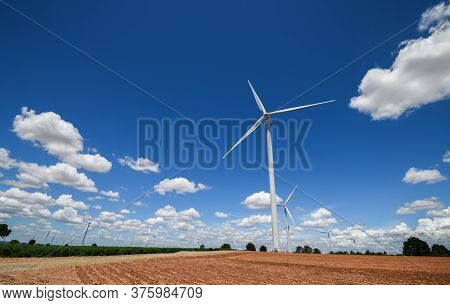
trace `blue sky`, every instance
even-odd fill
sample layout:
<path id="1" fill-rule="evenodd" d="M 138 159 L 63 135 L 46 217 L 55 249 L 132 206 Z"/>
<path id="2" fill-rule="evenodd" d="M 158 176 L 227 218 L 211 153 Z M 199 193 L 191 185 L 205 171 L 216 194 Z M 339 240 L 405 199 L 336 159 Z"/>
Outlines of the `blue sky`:
<path id="1" fill-rule="evenodd" d="M 282 119 L 311 119 L 313 124 L 304 145 L 313 169 L 290 168 L 277 171 L 277 194 L 285 199 L 294 184 L 321 202 L 322 206 L 299 191 L 290 204 L 300 228 L 294 237 L 294 243 L 314 243 L 326 250 L 326 242 L 315 230 L 334 223 L 335 247 L 349 248 L 349 237 L 358 236 L 362 247 L 376 247 L 357 225 L 394 247 L 407 235 L 418 234 L 428 240 L 449 244 L 450 218 L 431 216 L 448 207 L 450 169 L 444 156 L 449 149 L 449 48 L 439 41 L 448 35 L 446 5 L 422 16 L 426 10 L 438 5 L 438 1 L 322 1 L 318 3 L 290 1 L 281 4 L 271 1 L 235 1 L 224 3 L 205 1 L 191 3 L 138 1 L 129 6 L 119 2 L 69 2 L 49 1 L 42 3 L 15 1 L 9 4 L 90 56 L 84 55 L 0 2 L 0 102 L 0 147 L 8 151 L 12 165 L 0 167 L 4 200 L 13 200 L 6 192 L 14 187 L 26 192 L 46 194 L 54 199 L 67 194 L 89 206 L 88 210 L 66 209 L 68 204 L 42 203 L 50 212 L 44 216 L 24 215 L 24 200 L 18 209 L 0 209 L 5 222 L 15 227 L 13 237 L 27 239 L 39 231 L 38 241 L 49 230 L 79 236 L 85 225 L 76 214 L 95 221 L 89 242 L 102 240 L 106 243 L 127 244 L 133 235 L 142 243 L 153 234 L 160 236 L 158 243 L 180 245 L 202 243 L 210 245 L 232 240 L 239 246 L 251 241 L 270 244 L 269 209 L 251 209 L 242 202 L 252 194 L 268 190 L 267 173 L 263 170 L 249 170 L 238 166 L 227 170 L 222 163 L 215 170 L 206 170 L 195 166 L 178 174 L 179 169 L 160 167 L 158 173 L 138 171 L 118 162 L 128 156 L 137 159 L 137 120 L 144 117 L 156 120 L 179 118 L 181 114 L 193 120 L 232 118 L 242 119 L 257 118 L 259 113 L 247 84 L 249 78 L 268 109 L 276 109 L 393 35 L 397 35 L 289 105 L 293 106 L 335 98 L 334 104 L 284 115 Z M 31 116 L 20 111 L 25 106 L 43 116 L 38 125 L 47 119 L 72 124 L 83 138 L 74 144 L 83 146 L 76 154 L 98 154 L 108 169 L 87 170 L 61 152 L 53 153 L 44 145 L 57 145 L 68 134 L 39 134 L 39 126 L 13 126 L 16 115 Z M 51 182 L 40 188 L 18 185 L 19 162 L 49 167 L 58 163 L 69 165 L 95 183 L 97 192 L 80 191 L 70 185 Z M 174 190 L 187 182 L 189 191 L 158 194 L 153 187 L 162 181 L 177 177 L 187 179 L 174 182 Z M 128 205 L 130 213 L 113 220 L 109 213 L 100 220 L 101 212 L 116 212 L 144 193 L 143 206 Z M 176 113 L 97 63 L 101 63 L 172 107 Z M 399 208 L 416 201 L 414 214 L 396 213 Z M 372 68 L 389 69 L 395 61 L 399 63 L 391 72 L 368 73 Z M 225 139 L 217 139 L 220 155 L 226 152 Z M 110 190 L 118 194 L 113 198 L 98 193 Z M 285 147 L 287 142 L 275 140 L 275 149 Z M 218 211 L 228 214 L 229 218 L 218 218 L 213 214 Z M 422 48 L 423 58 L 415 57 L 415 48 Z M 146 156 L 154 164 L 164 162 L 152 156 Z M 317 226 L 304 225 L 307 220 L 317 220 Z M 404 181 L 405 174 L 412 168 L 411 179 Z M 432 45 L 421 46 L 420 36 Z M 27 127 L 35 134 L 26 140 Z M 144 221 L 159 218 L 154 225 Z M 102 196 L 102 200 L 89 200 L 96 196 Z M 168 204 L 178 211 L 165 209 Z M 357 92 L 363 79 L 364 88 Z M 411 41 L 406 50 L 404 41 Z M 437 57 L 432 50 L 441 51 Z"/>

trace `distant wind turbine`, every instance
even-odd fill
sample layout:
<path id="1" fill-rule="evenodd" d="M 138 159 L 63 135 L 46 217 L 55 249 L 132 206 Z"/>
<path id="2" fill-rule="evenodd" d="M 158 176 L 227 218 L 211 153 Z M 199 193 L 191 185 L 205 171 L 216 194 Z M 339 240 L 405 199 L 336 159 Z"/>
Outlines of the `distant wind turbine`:
<path id="1" fill-rule="evenodd" d="M 332 223 L 327 231 L 319 231 L 320 233 L 327 234 L 328 239 L 329 243 L 329 250 L 331 253 L 331 234 L 330 234 L 333 224 L 332 226 Z"/>
<path id="2" fill-rule="evenodd" d="M 282 231 L 286 230 L 287 243 L 287 247 L 286 252 L 290 253 L 291 252 L 290 233 L 290 229 L 295 227 L 295 222 L 287 206 L 292 196 L 298 187 L 299 186 L 295 186 L 295 187 L 288 197 L 284 203 L 277 205 L 283 207 L 285 216 L 285 226 L 283 230 Z M 294 225 L 294 226 L 289 226 L 288 215 L 291 220 Z"/>
<path id="3" fill-rule="evenodd" d="M 278 222 L 275 182 L 273 159 L 272 139 L 270 131 L 270 127 L 272 123 L 270 116 L 293 111 L 334 102 L 334 100 L 307 105 L 294 107 L 270 112 L 267 112 L 262 102 L 250 82 L 249 80 L 248 82 L 258 107 L 262 113 L 262 115 L 256 122 L 244 135 L 223 157 L 224 158 L 237 146 L 253 132 L 265 121 L 266 123 L 266 141 L 267 147 L 268 167 L 270 190 L 271 213 L 273 250 L 274 252 L 278 252 L 280 248 L 280 244 Z"/>

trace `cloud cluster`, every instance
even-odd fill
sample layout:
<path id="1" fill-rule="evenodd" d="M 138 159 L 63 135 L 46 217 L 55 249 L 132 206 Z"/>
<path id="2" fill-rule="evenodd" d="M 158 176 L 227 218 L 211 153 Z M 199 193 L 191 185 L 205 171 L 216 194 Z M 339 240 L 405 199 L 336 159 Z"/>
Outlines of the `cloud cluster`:
<path id="1" fill-rule="evenodd" d="M 450 163 L 450 151 L 447 151 L 444 155 L 442 159 L 443 162 L 446 163 Z"/>
<path id="2" fill-rule="evenodd" d="M 448 20 L 449 4 L 441 4 L 425 12 L 420 23 L 421 31 L 427 28 L 434 23 L 438 25 L 431 28 L 428 37 L 409 40 L 402 43 L 399 53 L 392 66 L 387 69 L 376 68 L 369 70 L 363 78 L 359 87 L 359 96 L 351 98 L 350 107 L 370 115 L 374 120 L 391 119 L 396 119 L 406 112 L 428 104 L 446 99 L 450 96 L 450 42 L 450 24 Z"/>
<path id="3" fill-rule="evenodd" d="M 248 208 L 251 209 L 270 209 L 270 193 L 264 192 L 265 191 L 261 191 L 256 193 L 255 193 L 245 198 L 242 203 L 244 205 Z M 276 203 L 280 203 L 282 202 L 282 198 L 281 198 L 277 196 L 277 198 Z"/>
<path id="4" fill-rule="evenodd" d="M 161 195 L 164 195 L 168 193 L 174 192 L 178 194 L 195 193 L 202 190 L 206 190 L 207 186 L 201 183 L 196 184 L 195 182 L 192 182 L 187 179 L 182 177 L 170 179 L 165 179 L 160 182 L 156 185 L 153 186 L 154 191 Z"/>
<path id="5" fill-rule="evenodd" d="M 436 210 L 441 209 L 443 208 L 443 204 L 435 197 L 431 197 L 426 199 L 416 200 L 412 202 L 408 203 L 401 207 L 395 212 L 398 214 L 414 214 L 418 211 L 423 210 Z"/>
<path id="6" fill-rule="evenodd" d="M 153 172 L 154 173 L 158 173 L 160 172 L 159 168 L 159 164 L 145 158 L 140 157 L 136 160 L 129 156 L 126 156 L 122 158 L 118 158 L 118 161 L 121 165 L 126 166 L 136 171 L 147 173 Z"/>
<path id="7" fill-rule="evenodd" d="M 441 174 L 438 169 L 427 170 L 423 170 L 412 167 L 405 174 L 404 179 L 403 177 L 403 182 L 410 184 L 414 184 L 423 183 L 431 184 L 446 180 L 446 177 Z"/>
<path id="8" fill-rule="evenodd" d="M 271 223 L 271 216 L 269 215 L 263 215 L 257 214 L 259 215 L 251 215 L 251 216 L 240 219 L 232 220 L 230 223 L 236 226 L 241 227 L 247 227 L 245 228 L 253 227 L 259 224 L 266 224 Z"/>
<path id="9" fill-rule="evenodd" d="M 319 208 L 310 214 L 308 219 L 304 220 L 301 225 L 305 227 L 316 228 L 326 228 L 333 224 L 337 223 L 336 218 L 332 217 L 332 213 L 326 209 L 322 208 Z"/>
<path id="10" fill-rule="evenodd" d="M 10 152 L 7 150 L 3 148 L 0 148 L 0 168 L 7 169 L 9 169 L 15 166 L 17 162 L 14 159 L 10 158 Z"/>
<path id="11" fill-rule="evenodd" d="M 16 188 L 11 188 L 5 191 L 0 191 L 0 213 L 6 218 L 13 216 L 20 216 L 36 218 L 47 218 L 52 216 L 55 220 L 72 223 L 79 223 L 79 217 L 75 209 L 84 210 L 88 210 L 89 206 L 80 201 L 73 200 L 72 195 L 64 194 L 55 199 L 46 194 L 38 192 L 29 192 Z M 50 209 L 55 206 L 63 207 L 63 210 L 60 210 L 52 214 Z M 69 222 L 68 218 L 74 215 L 74 219 Z"/>

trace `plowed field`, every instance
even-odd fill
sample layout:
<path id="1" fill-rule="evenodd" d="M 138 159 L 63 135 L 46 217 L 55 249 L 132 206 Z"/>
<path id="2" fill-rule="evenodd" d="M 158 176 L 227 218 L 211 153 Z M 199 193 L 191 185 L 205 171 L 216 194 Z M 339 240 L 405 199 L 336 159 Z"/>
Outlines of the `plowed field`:
<path id="1" fill-rule="evenodd" d="M 236 251 L 224 252 L 195 253 L 183 252 L 172 254 L 157 254 L 103 257 L 80 257 L 29 259 L 0 259 L 0 284 L 150 284 L 318 284 L 450 284 L 450 258 L 421 257 L 370 256 L 292 254 L 278 253 L 256 253 Z"/>

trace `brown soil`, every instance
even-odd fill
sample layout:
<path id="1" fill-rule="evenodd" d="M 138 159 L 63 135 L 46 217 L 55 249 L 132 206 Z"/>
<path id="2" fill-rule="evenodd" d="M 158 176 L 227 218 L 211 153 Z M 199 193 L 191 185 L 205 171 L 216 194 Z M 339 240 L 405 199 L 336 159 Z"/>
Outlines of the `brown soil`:
<path id="1" fill-rule="evenodd" d="M 174 254 L 164 254 L 100 257 L 79 257 L 32 259 L 0 259 L 0 284 L 131 284 L 135 285 L 148 284 L 282 284 L 450 284 L 450 258 L 421 257 L 369 256 L 292 254 L 278 253 L 253 253 L 237 251 L 204 253 L 182 252 Z"/>

